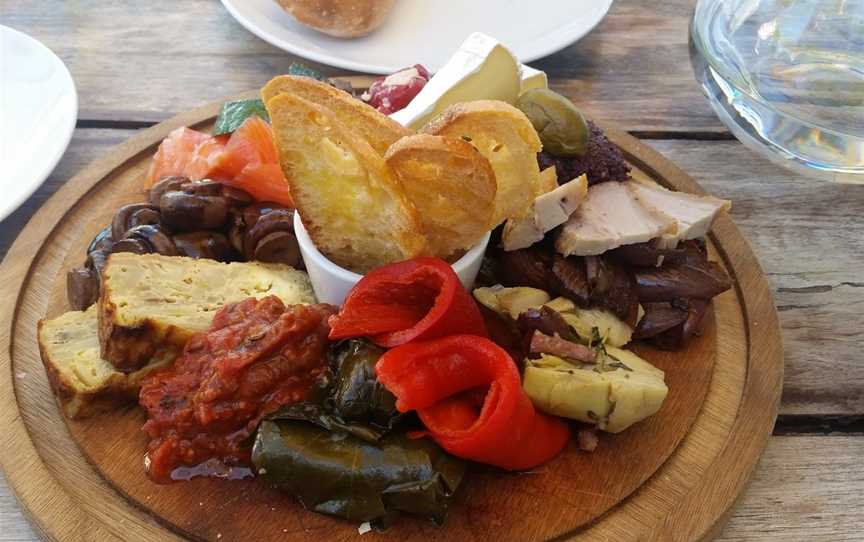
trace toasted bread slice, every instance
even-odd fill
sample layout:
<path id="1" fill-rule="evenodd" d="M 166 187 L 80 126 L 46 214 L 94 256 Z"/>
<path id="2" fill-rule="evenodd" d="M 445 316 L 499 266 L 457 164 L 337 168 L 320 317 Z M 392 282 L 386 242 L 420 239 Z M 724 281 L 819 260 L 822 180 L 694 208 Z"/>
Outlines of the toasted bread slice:
<path id="1" fill-rule="evenodd" d="M 553 165 L 539 172 L 538 181 L 538 190 L 540 195 L 550 192 L 558 188 L 559 187 L 556 168 Z"/>
<path id="2" fill-rule="evenodd" d="M 407 195 L 418 211 L 422 228 L 429 244 L 428 251 L 431 255 L 447 259 L 471 247 L 479 241 L 488 230 L 495 204 L 496 184 L 494 173 L 487 159 L 483 157 L 475 147 L 461 139 L 425 134 L 415 134 L 401 139 L 389 148 L 385 156 L 385 161 L 402 185 Z"/>
<path id="3" fill-rule="evenodd" d="M 347 127 L 329 110 L 294 94 L 282 93 L 267 102 L 282 167 L 304 225 L 319 250 L 337 264 L 360 274 L 378 266 L 415 257 L 425 252 L 426 244 L 416 209 L 407 197 L 399 181 L 392 175 L 383 158 L 357 133 Z"/>
<path id="4" fill-rule="evenodd" d="M 286 265 L 249 262 L 220 263 L 212 260 L 162 256 L 157 254 L 114 253 L 109 258 L 102 275 L 102 287 L 98 303 L 99 335 L 102 357 L 118 370 L 130 373 L 147 364 L 158 350 L 174 348 L 178 353 L 191 336 L 208 328 L 215 313 L 224 305 L 252 297 L 277 296 L 286 304 L 307 304 L 316 302 L 307 274 Z"/>
<path id="5" fill-rule="evenodd" d="M 328 84 L 308 77 L 282 75 L 272 79 L 261 89 L 261 95 L 265 104 L 281 93 L 293 94 L 328 109 L 344 124 L 348 126 L 366 140 L 378 154 L 383 156 L 389 146 L 401 137 L 408 135 L 412 132 L 367 104 Z"/>
<path id="6" fill-rule="evenodd" d="M 38 325 L 38 341 L 41 357 L 50 381 L 63 411 L 68 418 L 82 418 L 127 403 L 136 401 L 142 380 L 148 374 L 173 360 L 174 355 L 172 350 L 155 352 L 149 363 L 137 371 L 127 374 L 118 371 L 101 357 L 98 335 L 97 304 L 84 311 L 72 311 L 50 320 L 41 320 Z"/>
<path id="7" fill-rule="evenodd" d="M 491 100 L 479 100 L 451 105 L 423 128 L 421 132 L 465 139 L 474 145 L 489 161 L 495 174 L 497 184 L 496 205 L 491 226 L 495 226 L 508 218 L 523 218 L 530 215 L 535 197 L 541 194 L 537 156 L 542 146 L 537 133 L 528 119 L 520 110 L 504 102 Z"/>

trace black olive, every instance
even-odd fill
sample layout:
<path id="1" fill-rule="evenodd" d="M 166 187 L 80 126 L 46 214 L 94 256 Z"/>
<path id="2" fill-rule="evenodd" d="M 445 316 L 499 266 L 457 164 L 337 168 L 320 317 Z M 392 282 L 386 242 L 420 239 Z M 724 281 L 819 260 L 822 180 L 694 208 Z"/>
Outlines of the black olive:
<path id="1" fill-rule="evenodd" d="M 151 205 L 158 207 L 162 196 L 166 192 L 180 190 L 181 186 L 189 182 L 190 182 L 189 178 L 181 176 L 171 176 L 169 177 L 165 177 L 153 185 L 148 191 L 148 200 Z"/>
<path id="2" fill-rule="evenodd" d="M 194 231 L 219 229 L 224 226 L 228 215 L 229 207 L 227 200 L 221 196 L 205 196 L 175 191 L 163 193 L 160 203 L 160 207 L 162 215 L 162 222 L 166 228 L 173 232 L 178 231 Z"/>

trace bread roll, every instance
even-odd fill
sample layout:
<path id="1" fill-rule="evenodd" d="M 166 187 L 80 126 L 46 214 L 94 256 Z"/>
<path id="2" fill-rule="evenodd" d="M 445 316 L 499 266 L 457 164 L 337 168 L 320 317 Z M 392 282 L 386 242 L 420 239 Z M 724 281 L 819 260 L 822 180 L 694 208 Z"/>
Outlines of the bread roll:
<path id="1" fill-rule="evenodd" d="M 382 24 L 391 10 L 394 0 L 276 0 L 278 4 L 294 17 L 299 22 L 321 32 L 335 37 L 350 38 L 363 36 L 372 32 Z"/>

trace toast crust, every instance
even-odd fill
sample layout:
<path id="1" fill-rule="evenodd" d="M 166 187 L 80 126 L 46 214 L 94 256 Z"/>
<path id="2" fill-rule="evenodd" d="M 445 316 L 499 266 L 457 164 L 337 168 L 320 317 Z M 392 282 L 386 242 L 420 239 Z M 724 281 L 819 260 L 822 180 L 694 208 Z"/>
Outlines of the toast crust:
<path id="1" fill-rule="evenodd" d="M 424 133 L 462 138 L 474 145 L 490 162 L 497 182 L 496 206 L 491 227 L 495 226 L 508 218 L 523 218 L 530 215 L 534 199 L 542 192 L 536 155 L 542 147 L 539 137 L 527 117 L 520 110 L 505 102 L 493 100 L 479 100 L 454 104 L 447 108 L 420 130 Z"/>
<path id="2" fill-rule="evenodd" d="M 426 253 L 427 248 L 417 211 L 382 158 L 363 137 L 340 121 L 337 115 L 326 108 L 294 94 L 281 93 L 266 102 L 271 121 L 283 171 L 288 181 L 303 223 L 319 250 L 338 265 L 360 273 L 382 265 L 415 257 Z"/>
<path id="3" fill-rule="evenodd" d="M 265 104 L 281 93 L 293 94 L 328 109 L 344 124 L 349 126 L 368 142 L 377 153 L 383 156 L 389 146 L 402 137 L 411 134 L 412 132 L 364 102 L 353 97 L 347 93 L 328 84 L 308 77 L 282 75 L 271 79 L 261 90 L 261 97 Z"/>
<path id="4" fill-rule="evenodd" d="M 451 258 L 475 245 L 489 229 L 494 209 L 497 186 L 494 173 L 487 159 L 474 147 L 462 139 L 426 134 L 415 134 L 400 139 L 390 147 L 384 157 L 387 165 L 399 180 L 408 196 L 418 211 L 423 231 L 429 243 L 429 251 L 432 255 L 446 259 Z"/>

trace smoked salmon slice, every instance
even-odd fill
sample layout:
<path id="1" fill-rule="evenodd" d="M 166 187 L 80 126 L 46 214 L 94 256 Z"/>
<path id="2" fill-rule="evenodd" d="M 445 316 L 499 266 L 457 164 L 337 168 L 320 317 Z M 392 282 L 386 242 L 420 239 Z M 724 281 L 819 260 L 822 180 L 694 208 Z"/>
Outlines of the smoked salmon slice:
<path id="1" fill-rule="evenodd" d="M 210 179 L 223 182 L 244 190 L 257 200 L 273 202 L 288 207 L 293 207 L 288 184 L 279 165 L 278 154 L 270 125 L 260 117 L 252 115 L 230 135 L 212 136 L 186 128 L 175 130 L 163 141 L 154 157 L 145 182 L 148 187 L 164 176 L 173 175 L 184 175 L 193 180 Z"/>
<path id="2" fill-rule="evenodd" d="M 192 158 L 194 151 L 198 145 L 213 138 L 211 135 L 184 127 L 172 131 L 161 143 L 151 162 L 145 181 L 145 188 L 149 188 L 157 181 L 165 176 L 185 175 L 187 166 Z"/>

